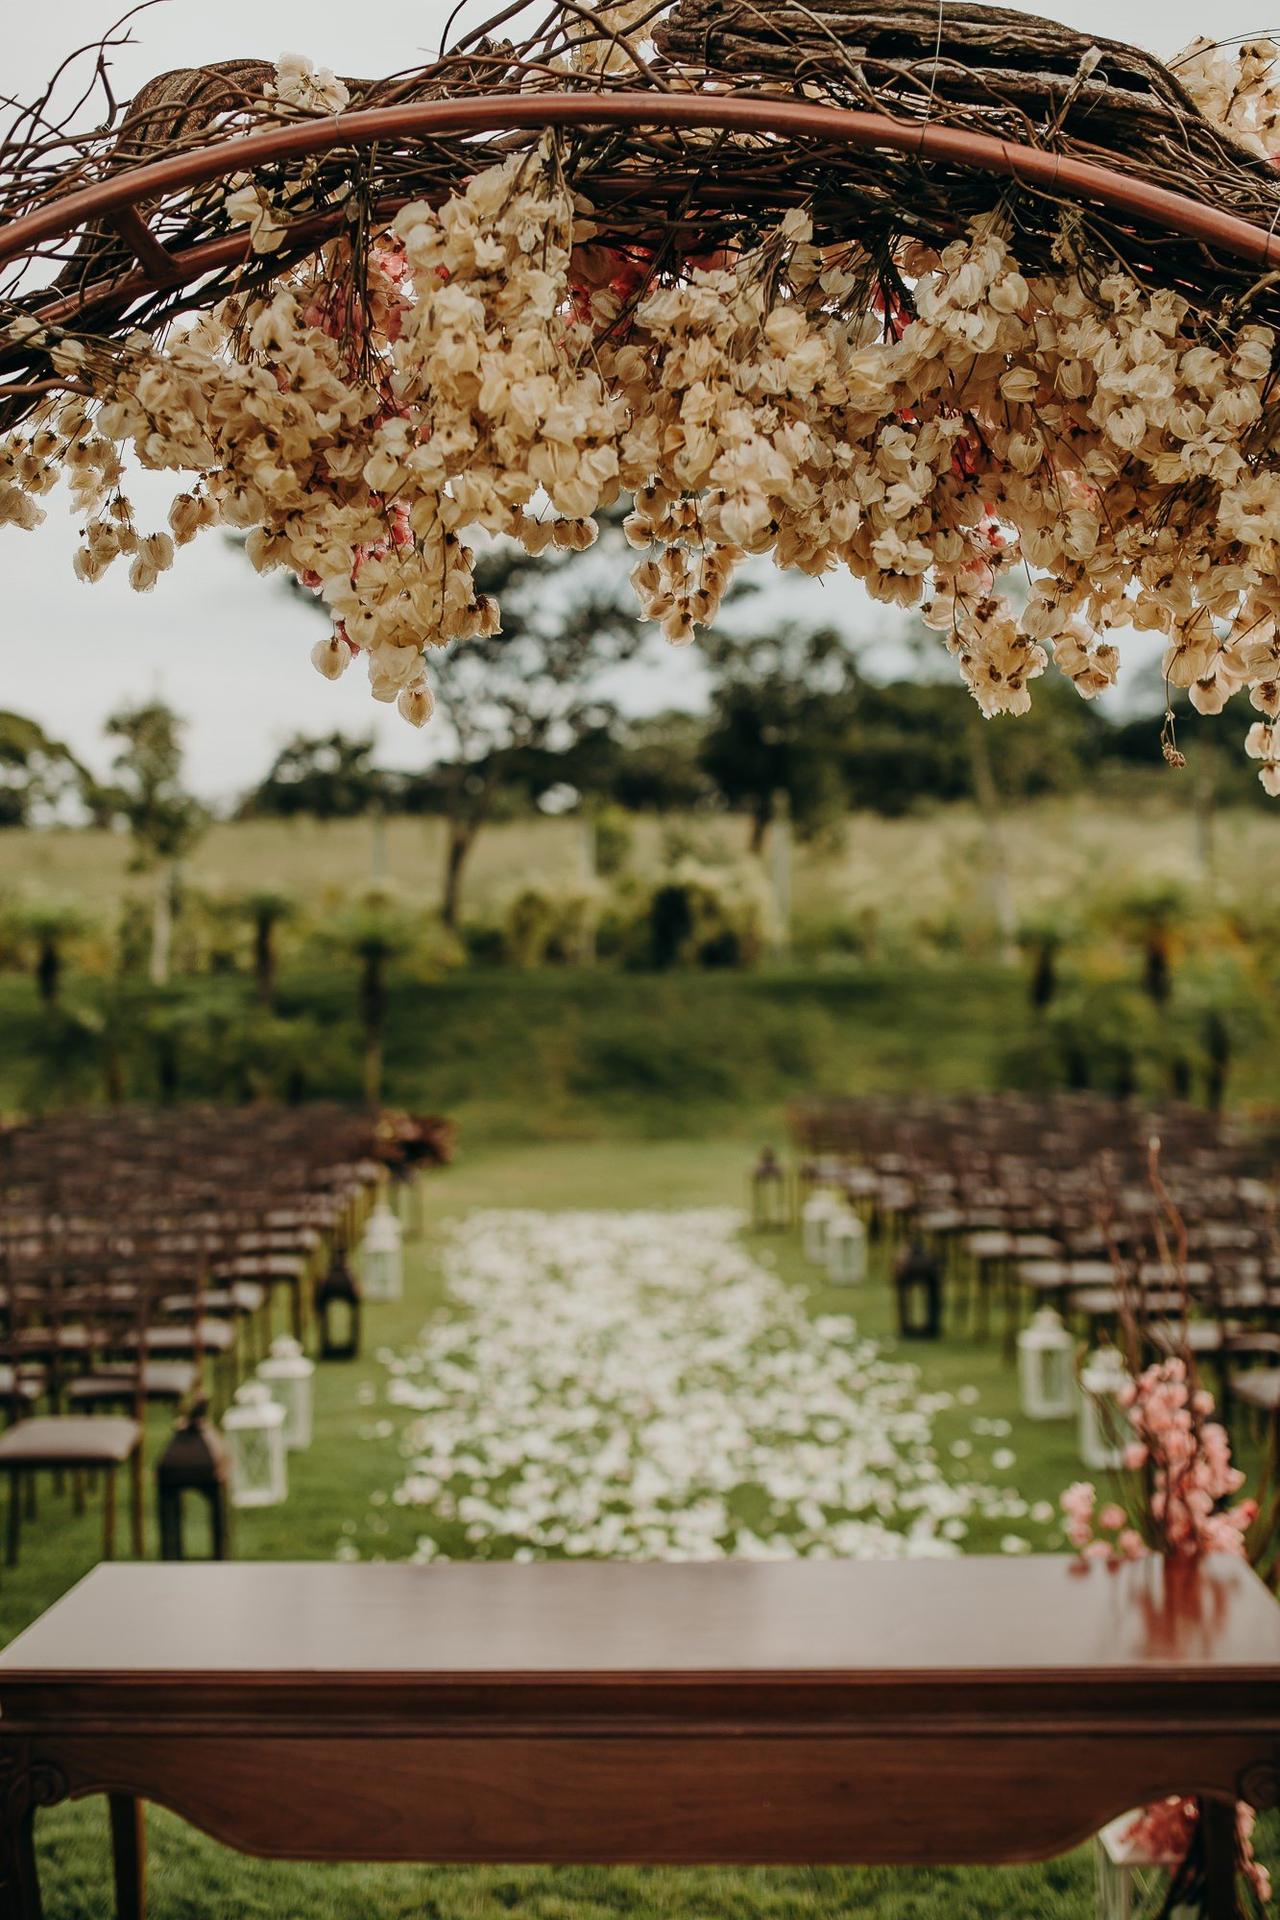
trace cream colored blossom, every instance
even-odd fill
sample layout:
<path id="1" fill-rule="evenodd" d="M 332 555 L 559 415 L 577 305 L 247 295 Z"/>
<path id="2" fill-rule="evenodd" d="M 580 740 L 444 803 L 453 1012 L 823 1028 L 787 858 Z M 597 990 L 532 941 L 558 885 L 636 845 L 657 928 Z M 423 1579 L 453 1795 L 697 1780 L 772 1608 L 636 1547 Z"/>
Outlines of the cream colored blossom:
<path id="1" fill-rule="evenodd" d="M 169 535 L 141 535 L 121 491 L 125 447 L 145 466 L 184 476 L 168 524 L 178 547 L 212 523 L 242 530 L 254 566 L 288 569 L 320 597 L 336 626 L 312 658 L 332 678 L 363 652 L 373 695 L 420 725 L 431 708 L 422 666 L 425 650 L 499 631 L 502 610 L 474 587 L 476 537 L 516 539 L 532 554 L 590 546 L 602 512 L 631 495 L 625 533 L 639 554 L 631 577 L 642 612 L 679 646 L 717 617 L 738 565 L 750 554 L 817 578 L 843 568 L 886 603 L 921 608 L 985 714 L 1024 713 L 1049 660 L 1088 699 L 1114 683 L 1119 659 L 1107 631 L 1132 627 L 1164 636 L 1166 675 L 1206 712 L 1243 691 L 1268 728 L 1280 709 L 1280 466 L 1259 443 L 1277 342 L 1252 322 L 1208 332 L 1179 296 L 1112 273 L 1095 287 L 1068 270 L 1024 275 L 997 218 L 939 250 L 904 249 L 915 310 L 893 326 L 853 297 L 867 277 L 856 247 L 817 245 L 805 211 L 792 209 L 762 253 L 728 252 L 647 287 L 566 186 L 550 142 L 479 173 L 442 204 L 411 203 L 370 244 L 363 286 L 344 240 L 157 344 L 136 333 L 107 358 L 97 343 L 59 334 L 47 348 L 92 394 L 53 399 L 0 446 L 0 522 L 31 526 L 60 475 L 86 527 L 75 570 L 91 582 L 123 557 L 142 591 L 173 558 Z M 260 251 L 278 245 L 303 179 L 273 176 L 270 192 L 248 175 L 227 182 L 227 212 Z M 342 85 L 303 61 L 282 61 L 271 96 L 290 111 L 338 111 Z M 1267 118 L 1269 56 L 1257 47 L 1237 64 L 1257 127 Z M 1001 589 L 1015 570 L 1033 575 L 1022 610 Z M 1205 86 L 1223 78 L 1203 52 Z"/>
<path id="2" fill-rule="evenodd" d="M 316 67 L 310 59 L 298 54 L 285 53 L 277 60 L 275 79 L 263 89 L 266 98 L 307 113 L 339 113 L 350 103 L 349 89 L 329 68 Z"/>

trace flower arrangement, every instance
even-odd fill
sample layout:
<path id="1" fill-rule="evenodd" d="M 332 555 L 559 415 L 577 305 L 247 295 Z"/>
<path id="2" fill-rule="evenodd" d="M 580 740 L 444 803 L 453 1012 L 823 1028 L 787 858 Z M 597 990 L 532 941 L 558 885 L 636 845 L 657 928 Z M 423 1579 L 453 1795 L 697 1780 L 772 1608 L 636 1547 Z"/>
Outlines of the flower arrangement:
<path id="1" fill-rule="evenodd" d="M 1246 1537 L 1260 1511 L 1254 1499 L 1237 1499 L 1246 1477 L 1232 1462 L 1229 1435 L 1213 1416 L 1214 1398 L 1196 1383 L 1186 1358 L 1175 1355 L 1146 1367 L 1119 1396 L 1132 1436 L 1125 1450 L 1125 1469 L 1141 1476 L 1142 1497 L 1135 1517 L 1116 1499 L 1100 1504 L 1095 1486 L 1084 1481 L 1073 1484 L 1060 1496 L 1068 1542 L 1086 1562 L 1099 1560 L 1109 1565 L 1157 1552 L 1168 1561 L 1194 1561 L 1209 1553 L 1246 1554 Z M 1174 1795 L 1139 1809 L 1122 1833 L 1126 1849 L 1134 1860 L 1179 1860 L 1164 1911 L 1196 1910 L 1202 1869 L 1199 1853 L 1199 1803 L 1195 1797 Z M 1271 1878 L 1252 1850 L 1255 1811 L 1241 1802 L 1237 1810 L 1237 1838 L 1241 1878 L 1260 1907 L 1271 1901 Z"/>
<path id="2" fill-rule="evenodd" d="M 475 542 L 510 539 L 532 551 L 589 546 L 599 511 L 628 496 L 640 607 L 679 646 L 715 618 L 733 571 L 752 555 L 819 577 L 844 567 L 879 600 L 922 609 L 985 715 L 1026 712 L 1033 683 L 1052 664 L 1088 699 L 1115 681 L 1120 628 L 1160 633 L 1166 680 L 1206 713 L 1243 694 L 1254 714 L 1244 740 L 1267 792 L 1280 795 L 1280 424 L 1273 404 L 1277 334 L 1247 293 L 1209 312 L 1186 281 L 1164 285 L 1147 264 L 1102 257 L 1075 215 L 1057 210 L 1029 256 L 1006 195 L 950 236 L 911 233 L 878 250 L 787 193 L 709 243 L 695 221 L 638 237 L 591 193 L 582 140 L 554 132 L 387 216 L 350 166 L 339 180 L 304 158 L 206 187 L 225 232 L 244 234 L 247 281 L 194 318 L 97 333 L 72 298 L 53 317 L 24 297 L 0 306 L 0 353 L 38 375 L 3 390 L 24 416 L 0 442 L 0 525 L 35 526 L 42 497 L 65 478 L 84 527 L 74 566 L 87 583 L 121 560 L 138 591 L 149 591 L 181 546 L 215 523 L 241 530 L 257 568 L 286 568 L 322 599 L 334 622 L 313 663 L 334 679 L 360 657 L 375 695 L 421 726 L 434 705 L 426 667 L 432 648 L 500 631 L 501 608 L 474 587 Z M 1272 47 L 1257 42 L 1228 56 L 1197 46 L 1178 67 L 1185 112 L 1233 143 L 1251 193 L 1278 140 Z M 340 114 L 352 97 L 347 83 L 293 55 L 246 82 L 245 110 L 295 120 Z M 648 73 L 650 9 L 629 2 L 600 9 L 595 39 L 570 43 L 562 71 L 603 89 L 618 62 Z M 126 453 L 144 467 L 187 476 L 164 529 L 142 530 L 126 493 Z M 343 223 L 339 235 L 299 253 L 303 214 Z M 1027 573 L 1025 605 L 1003 589 Z M 1165 758 L 1182 760 L 1168 727 Z"/>
<path id="3" fill-rule="evenodd" d="M 1133 1435 L 1125 1450 L 1125 1468 L 1143 1476 L 1142 1512 L 1135 1522 L 1115 1500 L 1100 1506 L 1092 1483 L 1076 1482 L 1061 1497 L 1068 1541 L 1084 1558 L 1131 1559 L 1156 1551 L 1168 1558 L 1196 1559 L 1212 1551 L 1244 1556 L 1246 1536 L 1258 1515 L 1258 1503 L 1250 1498 L 1229 1504 L 1245 1485 L 1245 1474 L 1233 1465 L 1227 1429 L 1213 1419 L 1214 1397 L 1194 1382 L 1185 1358 L 1176 1355 L 1146 1367 L 1119 1396 Z"/>
<path id="4" fill-rule="evenodd" d="M 1134 1516 L 1116 1499 L 1100 1505 L 1095 1486 L 1077 1481 L 1060 1496 L 1067 1539 L 1085 1564 L 1098 1560 L 1109 1566 L 1158 1552 L 1169 1566 L 1189 1565 L 1212 1553 L 1244 1557 L 1274 1532 L 1274 1522 L 1257 1530 L 1260 1502 L 1240 1496 L 1247 1477 L 1233 1464 L 1229 1433 L 1214 1417 L 1214 1399 L 1197 1381 L 1188 1345 L 1140 1369 L 1135 1362 L 1142 1346 L 1140 1312 L 1127 1267 L 1111 1243 L 1131 1376 L 1116 1398 L 1130 1433 L 1122 1454 L 1125 1474 L 1138 1477 L 1139 1498 Z M 1161 1916 L 1206 1911 L 1206 1857 L 1200 1804 L 1195 1796 L 1173 1795 L 1139 1809 L 1119 1836 L 1132 1862 L 1177 1861 Z M 1181 1278 L 1184 1300 L 1188 1247 L 1186 1223 L 1162 1176 L 1160 1140 L 1148 1142 L 1148 1178 L 1155 1204 L 1154 1238 L 1161 1263 Z M 1242 1802 L 1237 1806 L 1236 1841 L 1239 1880 L 1259 1912 L 1271 1901 L 1271 1879 L 1252 1849 L 1255 1810 Z"/>

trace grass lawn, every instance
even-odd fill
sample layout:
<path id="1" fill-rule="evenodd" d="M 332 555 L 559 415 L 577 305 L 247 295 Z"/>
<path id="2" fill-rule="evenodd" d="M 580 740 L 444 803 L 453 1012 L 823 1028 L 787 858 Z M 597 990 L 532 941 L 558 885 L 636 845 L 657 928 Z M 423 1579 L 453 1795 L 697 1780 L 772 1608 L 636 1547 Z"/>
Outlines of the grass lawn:
<path id="1" fill-rule="evenodd" d="M 157 1811 L 150 1816 L 154 1920 L 406 1920 L 473 1920 L 517 1907 L 540 1920 L 623 1920 L 623 1915 L 780 1920 L 855 1911 L 891 1920 L 1078 1920 L 1092 1910 L 1092 1862 L 1087 1850 L 1040 1868 L 940 1871 L 801 1869 L 739 1870 L 318 1867 L 246 1860 Z M 742 1204 L 747 1150 L 741 1138 L 708 1141 L 548 1144 L 479 1149 L 425 1184 L 426 1233 L 410 1247 L 406 1298 L 400 1305 L 368 1307 L 363 1355 L 357 1362 L 324 1366 L 317 1373 L 317 1437 L 308 1454 L 292 1457 L 290 1501 L 278 1511 L 237 1515 L 236 1553 L 243 1558 L 331 1559 L 340 1548 L 400 1558 L 432 1521 L 429 1511 L 389 1508 L 381 1498 L 403 1475 L 397 1424 L 382 1401 L 386 1374 L 377 1352 L 405 1348 L 444 1298 L 438 1258 L 447 1224 L 475 1208 L 614 1209 Z M 919 1365 L 928 1392 L 978 1391 L 935 1415 L 934 1444 L 945 1465 L 956 1442 L 972 1450 L 963 1469 L 987 1480 L 1008 1479 L 1026 1501 L 1053 1500 L 1078 1469 L 1071 1428 L 1020 1422 L 1013 1371 L 1001 1358 L 999 1342 L 954 1329 L 940 1346 L 915 1345 L 904 1357 Z M 98 1536 L 97 1511 L 77 1521 L 43 1488 L 40 1522 L 27 1530 L 21 1567 L 0 1577 L 0 1631 L 7 1640 L 94 1563 Z M 104 1812 L 97 1802 L 56 1808 L 39 1816 L 38 1832 L 48 1920 L 106 1920 L 109 1881 Z M 856 1295 L 816 1285 L 791 1235 L 755 1242 L 817 1313 L 854 1312 L 864 1333 L 891 1342 L 888 1290 L 880 1267 Z M 965 1546 L 992 1551 L 1002 1526 L 977 1521 Z M 1007 1419 L 1013 1432 L 1002 1439 L 985 1430 Z M 991 1456 L 1005 1448 L 1016 1458 L 999 1468 Z"/>

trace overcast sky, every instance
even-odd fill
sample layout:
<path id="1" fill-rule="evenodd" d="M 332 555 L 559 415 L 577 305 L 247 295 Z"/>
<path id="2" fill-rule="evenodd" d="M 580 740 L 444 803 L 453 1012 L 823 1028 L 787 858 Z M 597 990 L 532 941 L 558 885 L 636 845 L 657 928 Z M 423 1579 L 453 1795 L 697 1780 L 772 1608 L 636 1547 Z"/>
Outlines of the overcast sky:
<path id="1" fill-rule="evenodd" d="M 102 763 L 101 724 L 114 706 L 159 693 L 187 717 L 192 782 L 209 799 L 226 798 L 254 780 L 283 738 L 295 730 L 375 732 L 386 764 L 420 766 L 431 752 L 430 740 L 369 699 L 365 675 L 356 667 L 337 683 L 324 682 L 310 667 L 306 650 L 324 629 L 319 617 L 253 573 L 219 532 L 202 535 L 148 597 L 135 595 L 117 570 L 91 588 L 78 583 L 70 572 L 75 530 L 55 496 L 46 524 L 34 534 L 0 528 L 0 591 L 5 669 L 0 704 L 33 714 L 93 763 Z M 365 76 L 402 69 L 434 54 L 451 7 L 440 0 L 379 0 L 369 7 L 336 0 L 162 0 L 137 18 L 134 44 L 116 55 L 112 84 L 125 98 L 156 71 L 228 57 L 303 52 L 341 72 Z M 1277 26 L 1248 0 L 1057 0 L 1056 10 L 1041 2 L 1018 10 L 1056 15 L 1084 31 L 1132 40 L 1168 57 L 1201 31 L 1229 38 Z M 72 48 L 99 37 L 123 11 L 125 0 L 26 0 L 6 10 L 3 87 L 29 99 Z M 788 580 L 752 603 L 753 621 L 776 607 L 841 620 L 864 632 L 883 630 L 887 619 L 850 583 Z M 697 701 L 697 657 L 666 652 L 663 672 L 632 673 L 619 693 L 633 707 L 648 709 Z M 175 485 L 163 476 L 142 476 L 135 493 L 144 523 L 159 526 Z M 497 0 L 472 0 L 461 17 L 475 23 L 496 10 Z"/>

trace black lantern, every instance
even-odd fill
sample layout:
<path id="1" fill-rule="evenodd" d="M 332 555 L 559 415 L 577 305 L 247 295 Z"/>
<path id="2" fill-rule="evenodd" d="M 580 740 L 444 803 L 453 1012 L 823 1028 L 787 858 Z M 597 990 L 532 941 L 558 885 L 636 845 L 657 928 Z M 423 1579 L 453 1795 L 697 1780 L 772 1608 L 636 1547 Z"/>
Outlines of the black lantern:
<path id="1" fill-rule="evenodd" d="M 898 1258 L 894 1270 L 899 1334 L 902 1339 L 935 1339 L 941 1336 L 943 1312 L 942 1275 L 938 1260 L 918 1240 L 911 1243 Z"/>
<path id="2" fill-rule="evenodd" d="M 351 1359 L 357 1356 L 360 1348 L 361 1296 L 357 1281 L 342 1251 L 336 1251 L 324 1276 L 315 1289 L 315 1308 L 319 1329 L 319 1354 L 321 1359 Z"/>
<path id="3" fill-rule="evenodd" d="M 155 1468 L 162 1560 L 185 1559 L 183 1539 L 183 1498 L 189 1491 L 208 1503 L 210 1519 L 211 1557 L 220 1561 L 229 1558 L 228 1459 L 218 1431 L 206 1419 L 207 1404 L 201 1401 L 175 1428 Z"/>
<path id="4" fill-rule="evenodd" d="M 779 1230 L 786 1227 L 788 1216 L 785 1173 L 772 1146 L 765 1146 L 750 1176 L 752 1224 L 755 1231 Z"/>

